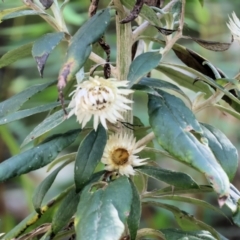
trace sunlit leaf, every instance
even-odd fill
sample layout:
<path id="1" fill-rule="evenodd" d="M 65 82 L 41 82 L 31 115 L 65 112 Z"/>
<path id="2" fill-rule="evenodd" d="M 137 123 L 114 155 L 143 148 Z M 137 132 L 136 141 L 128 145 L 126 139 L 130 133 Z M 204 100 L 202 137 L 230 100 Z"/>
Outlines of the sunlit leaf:
<path id="1" fill-rule="evenodd" d="M 19 11 L 27 8 L 27 6 L 18 6 L 20 7 L 5 9 L 0 11 L 0 23 L 3 21 L 1 21 L 4 17 L 5 16 L 11 13 Z"/>
<path id="2" fill-rule="evenodd" d="M 60 152 L 74 141 L 79 134 L 79 130 L 75 130 L 60 134 L 55 136 L 50 140 L 33 148 L 26 151 L 10 158 L 6 160 L 0 164 L 0 181 L 4 181 L 8 179 L 40 168 L 46 165 L 56 158 L 59 152 Z"/>
<path id="3" fill-rule="evenodd" d="M 238 166 L 238 152 L 237 150 L 226 136 L 218 129 L 210 125 L 203 123 L 201 125 L 204 132 L 204 138 L 205 136 L 208 140 L 208 144 L 210 148 L 214 154 L 216 158 L 224 170 L 227 174 L 230 180 L 231 181 L 232 181 L 236 173 Z"/>
<path id="4" fill-rule="evenodd" d="M 98 131 L 93 130 L 90 132 L 82 142 L 78 150 L 78 152 L 76 158 L 74 172 L 74 176 L 76 188 L 77 191 L 79 191 L 85 183 L 89 180 L 97 165 L 100 161 L 102 157 L 103 153 L 107 140 L 107 136 L 106 131 L 101 124 L 100 124 L 97 130 Z"/>
<path id="5" fill-rule="evenodd" d="M 49 55 L 53 50 L 59 43 L 64 37 L 64 33 L 62 32 L 59 32 L 55 33 L 50 33 L 46 34 L 36 41 L 34 42 L 32 50 L 32 54 L 36 61 L 39 73 L 42 78 L 43 74 L 44 68 Z"/>
<path id="6" fill-rule="evenodd" d="M 150 123 L 155 134 L 159 144 L 168 152 L 179 160 L 193 167 L 203 173 L 211 184 L 212 184 L 214 189 L 219 195 L 219 204 L 223 205 L 229 193 L 229 181 L 227 176 L 219 164 L 202 137 L 203 132 L 199 124 L 192 113 L 185 105 L 182 101 L 174 96 L 160 90 L 156 90 L 161 94 L 162 97 L 160 97 L 149 95 L 149 103 L 148 103 Z"/>
<path id="7" fill-rule="evenodd" d="M 27 101 L 34 95 L 42 91 L 48 87 L 56 83 L 56 81 L 52 81 L 48 83 L 35 85 L 19 93 L 4 101 L 0 103 L 0 118 L 2 118 L 8 114 L 13 112 L 17 110 Z M 2 121 L 5 121 L 5 117 L 4 120 Z"/>

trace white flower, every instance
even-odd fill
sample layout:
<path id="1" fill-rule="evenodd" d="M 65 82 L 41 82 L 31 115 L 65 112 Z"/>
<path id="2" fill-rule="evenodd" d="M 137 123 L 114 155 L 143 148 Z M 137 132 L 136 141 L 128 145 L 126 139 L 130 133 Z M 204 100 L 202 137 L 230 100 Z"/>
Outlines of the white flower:
<path id="1" fill-rule="evenodd" d="M 234 38 L 235 39 L 239 41 L 240 41 L 240 21 L 236 15 L 234 11 L 232 14 L 232 20 L 230 16 L 229 18 L 229 23 L 227 23 L 227 25 L 231 32 Z"/>
<path id="2" fill-rule="evenodd" d="M 107 142 L 101 161 L 105 165 L 105 169 L 109 171 L 118 171 L 121 175 L 125 175 L 127 176 L 136 174 L 133 168 L 135 166 L 140 166 L 146 164 L 145 160 L 148 158 L 144 159 L 138 159 L 140 158 L 134 154 L 136 154 L 140 152 L 145 146 L 138 147 L 138 143 L 136 141 L 136 137 L 135 139 L 133 135 L 130 135 L 130 136 L 125 133 L 122 133 L 118 134 L 111 134 Z"/>
<path id="3" fill-rule="evenodd" d="M 121 112 L 132 109 L 127 104 L 133 102 L 124 96 L 134 92 L 129 89 L 121 89 L 118 87 L 126 87 L 129 81 L 116 81 L 116 79 L 105 79 L 101 77 L 95 76 L 94 78 L 90 77 L 90 79 L 79 84 L 78 84 L 76 89 L 69 95 L 73 95 L 72 99 L 69 105 L 69 108 L 72 108 L 68 116 L 69 117 L 75 114 L 80 124 L 82 124 L 82 129 L 93 116 L 94 128 L 96 130 L 100 121 L 106 130 L 107 128 L 106 120 L 112 123 L 116 123 L 118 119 L 123 119 Z"/>

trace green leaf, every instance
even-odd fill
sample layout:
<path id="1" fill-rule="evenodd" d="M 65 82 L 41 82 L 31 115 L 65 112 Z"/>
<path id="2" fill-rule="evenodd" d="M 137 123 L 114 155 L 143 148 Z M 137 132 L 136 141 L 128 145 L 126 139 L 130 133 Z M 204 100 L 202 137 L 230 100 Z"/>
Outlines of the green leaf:
<path id="1" fill-rule="evenodd" d="M 121 177 L 109 183 L 102 182 L 91 184 L 84 188 L 81 197 L 78 207 L 75 219 L 75 227 L 77 239 L 106 240 L 110 239 L 113 240 L 119 240 L 123 233 L 125 228 L 124 226 L 130 213 L 132 200 L 132 190 L 128 178 L 124 177 Z"/>
<path id="2" fill-rule="evenodd" d="M 145 4 L 144 4 L 139 14 L 142 17 L 146 20 L 153 25 L 159 26 L 160 22 L 156 14 L 153 9 L 152 9 L 148 6 Z M 132 10 L 135 4 L 135 0 L 121 0 L 121 3 L 129 9 Z"/>
<path id="3" fill-rule="evenodd" d="M 206 80 L 208 78 L 199 72 L 189 67 L 179 65 L 169 64 L 165 64 L 161 63 L 156 69 L 162 73 L 181 86 L 182 86 L 195 92 L 202 92 L 206 93 L 206 97 L 210 97 L 213 93 L 213 89 L 206 83 L 202 81 L 201 80 Z M 198 78 L 202 79 L 197 81 L 194 81 Z"/>
<path id="4" fill-rule="evenodd" d="M 54 136 L 51 140 L 26 151 L 10 158 L 6 160 L 0 164 L 0 181 L 4 181 L 8 179 L 40 168 L 46 165 L 55 159 L 59 152 L 68 146 L 75 140 L 79 133 L 79 130 L 71 130 L 71 131 L 61 134 Z"/>
<path id="5" fill-rule="evenodd" d="M 43 74 L 44 68 L 49 55 L 53 50 L 60 42 L 64 37 L 64 33 L 62 32 L 59 32 L 55 33 L 50 33 L 46 34 L 42 37 L 33 43 L 32 54 L 36 61 L 39 73 L 42 78 Z"/>
<path id="6" fill-rule="evenodd" d="M 136 168 L 136 170 L 148 176 L 153 178 L 167 183 L 173 186 L 183 188 L 181 189 L 186 189 L 197 188 L 198 186 L 196 182 L 188 175 L 184 173 L 180 172 L 176 172 L 165 169 L 160 168 L 151 166 L 143 166 Z"/>
<path id="7" fill-rule="evenodd" d="M 195 118 L 193 114 L 180 99 L 174 96 L 160 90 L 157 90 L 162 97 L 160 97 L 149 95 L 149 101 L 148 105 L 149 113 L 149 118 L 150 124 L 160 145 L 161 146 L 172 155 L 179 160 L 189 165 L 203 173 L 211 184 L 212 184 L 214 189 L 219 195 L 219 203 L 221 207 L 229 194 L 229 180 L 227 176 L 209 148 L 205 143 L 204 138 L 202 138 L 202 131 L 201 127 Z M 199 141 L 196 137 L 201 139 Z"/>
<path id="8" fill-rule="evenodd" d="M 147 52 L 140 55 L 131 63 L 127 79 L 130 83 L 129 82 L 129 87 L 139 82 L 140 78 L 147 74 L 150 71 L 158 65 L 161 59 L 162 55 L 158 53 L 154 52 Z"/>
<path id="9" fill-rule="evenodd" d="M 74 188 L 69 192 L 62 202 L 57 211 L 55 215 L 54 213 L 52 224 L 52 233 L 55 235 L 64 227 L 66 226 L 68 222 L 75 213 L 76 212 L 80 197 L 80 193 L 76 193 L 76 189 Z"/>
<path id="10" fill-rule="evenodd" d="M 160 207 L 168 210 L 172 212 L 178 224 L 181 228 L 182 230 L 187 231 L 206 230 L 210 232 L 216 239 L 220 240 L 220 237 L 216 230 L 210 226 L 203 222 L 197 219 L 192 215 L 188 214 L 187 212 L 183 211 L 176 207 L 171 205 L 153 201 L 147 203 L 152 205 Z"/>
<path id="11" fill-rule="evenodd" d="M 17 110 L 27 101 L 34 95 L 42 91 L 48 87 L 51 86 L 56 83 L 56 81 L 52 81 L 49 83 L 35 85 L 19 93 L 4 101 L 0 103 L 0 118 L 2 118 L 8 114 Z M 2 121 L 5 121 L 5 117 L 4 120 Z"/>
<path id="12" fill-rule="evenodd" d="M 65 88 L 66 82 L 71 80 L 75 75 L 82 67 L 90 54 L 92 49 L 91 44 L 95 42 L 102 36 L 110 22 L 110 16 L 109 9 L 105 9 L 98 12 L 85 23 L 75 34 L 72 38 L 68 49 L 65 61 L 59 73 L 59 81 L 58 85 L 60 89 Z"/>
<path id="13" fill-rule="evenodd" d="M 15 8 L 5 9 L 0 11 L 0 23 L 3 22 L 1 21 L 4 17 L 5 16 L 11 13 L 19 11 L 27 8 L 27 6 L 20 6 Z"/>
<path id="14" fill-rule="evenodd" d="M 92 130 L 81 143 L 76 158 L 74 172 L 74 176 L 76 188 L 78 192 L 88 180 L 89 180 L 97 165 L 100 161 L 102 157 L 103 153 L 107 140 L 107 136 L 106 131 L 102 125 L 100 124 L 96 132 Z"/>
<path id="15" fill-rule="evenodd" d="M 67 161 L 56 169 L 44 179 L 41 183 L 35 190 L 33 194 L 33 196 L 32 200 L 35 211 L 41 214 L 41 208 L 42 202 L 46 194 L 52 185 L 55 179 L 58 174 L 70 161 Z"/>
<path id="16" fill-rule="evenodd" d="M 31 55 L 31 51 L 33 43 L 32 42 L 24 45 L 22 45 L 22 46 L 10 51 L 3 55 L 0 59 L 0 68 L 7 66 L 15 62 L 20 59 L 22 59 L 26 57 Z"/>
<path id="17" fill-rule="evenodd" d="M 21 10 L 23 11 L 18 11 L 7 14 L 3 17 L 2 16 L 2 20 L 5 20 L 19 17 L 33 15 L 46 15 L 46 13 L 42 12 L 34 11 L 36 10 Z"/>
<path id="18" fill-rule="evenodd" d="M 185 231 L 177 229 L 164 229 L 160 231 L 165 235 L 166 240 L 180 239 L 196 240 L 216 240 L 216 238 L 208 231 L 201 230 L 199 231 Z M 223 240 L 223 238 L 219 238 L 222 240 Z"/>
<path id="19" fill-rule="evenodd" d="M 225 107 L 221 105 L 217 104 L 213 105 L 220 110 L 221 111 L 222 111 L 231 115 L 239 120 L 240 120 L 240 113 L 228 107 Z"/>
<path id="20" fill-rule="evenodd" d="M 176 85 L 166 81 L 160 79 L 152 78 L 142 78 L 139 82 L 138 84 L 145 85 L 149 87 L 157 88 L 162 89 L 172 90 L 177 92 L 186 98 L 190 103 L 190 101 L 187 95 L 177 86 Z"/>
<path id="21" fill-rule="evenodd" d="M 52 103 L 51 103 L 36 107 L 29 109 L 18 111 L 8 115 L 2 118 L 0 118 L 0 125 L 2 125 L 18 120 L 26 117 L 31 116 L 35 114 L 40 113 L 51 110 L 61 105 L 62 104 L 58 102 L 54 102 Z"/>
<path id="22" fill-rule="evenodd" d="M 238 166 L 238 152 L 237 150 L 226 136 L 219 130 L 210 125 L 202 123 L 201 125 L 204 132 L 204 137 L 208 139 L 208 144 L 213 153 L 220 164 L 229 177 L 230 181 L 232 181 L 236 173 Z"/>
<path id="23" fill-rule="evenodd" d="M 74 214 L 76 213 L 80 198 L 81 194 L 81 192 L 77 193 L 76 189 L 74 187 L 68 194 L 64 199 L 56 212 L 53 217 L 52 223 L 51 234 L 52 238 L 54 236 L 62 229 L 67 225 Z M 89 184 L 92 183 L 97 182 L 102 175 L 103 175 L 103 171 L 93 174 L 92 176 L 88 182 Z"/>
<path id="24" fill-rule="evenodd" d="M 202 207 L 209 209 L 218 213 L 219 214 L 220 214 L 228 219 L 231 224 L 231 222 L 228 218 L 222 211 L 205 201 L 190 197 L 181 196 L 175 195 L 175 189 L 173 189 L 172 192 L 167 195 L 165 194 L 161 196 L 160 195 L 156 196 L 155 197 L 153 193 L 151 197 L 144 198 L 146 197 L 144 197 L 142 198 L 142 202 L 146 202 L 151 201 L 162 202 L 160 201 L 165 200 L 178 201 L 183 202 L 196 205 Z"/>
<path id="25" fill-rule="evenodd" d="M 139 227 L 141 215 L 141 206 L 140 197 L 138 191 L 136 187 L 132 181 L 130 181 L 130 182 L 132 189 L 132 200 L 130 213 L 127 221 L 130 234 L 131 240 L 135 240 L 137 235 L 137 231 Z"/>
<path id="26" fill-rule="evenodd" d="M 42 122 L 34 128 L 32 132 L 25 138 L 21 146 L 21 147 L 27 144 L 35 139 L 40 136 L 54 128 L 59 125 L 66 120 L 64 116 L 64 111 L 61 109 L 48 117 Z"/>
<path id="27" fill-rule="evenodd" d="M 147 228 L 143 228 L 139 230 L 138 229 L 137 236 L 136 240 L 151 240 L 149 239 L 154 240 L 152 239 L 161 240 L 166 240 L 166 239 L 163 233 L 155 229 Z M 150 237 L 151 238 L 146 238 L 146 237 Z"/>

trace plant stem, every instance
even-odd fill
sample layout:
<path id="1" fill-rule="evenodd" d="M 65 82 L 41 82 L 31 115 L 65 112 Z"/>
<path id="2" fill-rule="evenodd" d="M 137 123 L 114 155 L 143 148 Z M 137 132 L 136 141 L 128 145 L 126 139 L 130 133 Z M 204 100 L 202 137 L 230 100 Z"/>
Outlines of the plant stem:
<path id="1" fill-rule="evenodd" d="M 131 24 L 132 23 L 121 24 L 120 21 L 127 15 L 123 6 L 120 1 L 121 0 L 113 0 L 114 6 L 115 4 L 116 9 L 118 9 L 116 16 L 116 26 L 117 48 L 117 78 L 119 81 L 123 80 L 127 80 L 129 69 L 131 62 L 132 35 Z M 125 121 L 131 124 L 133 123 L 133 116 L 132 111 L 123 112 L 124 120 Z M 132 99 L 132 95 L 128 97 L 130 98 L 128 99 Z"/>

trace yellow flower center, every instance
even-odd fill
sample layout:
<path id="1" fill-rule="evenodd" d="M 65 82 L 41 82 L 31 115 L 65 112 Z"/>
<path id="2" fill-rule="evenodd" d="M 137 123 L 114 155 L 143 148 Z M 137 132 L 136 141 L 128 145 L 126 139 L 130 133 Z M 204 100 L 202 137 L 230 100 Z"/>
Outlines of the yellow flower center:
<path id="1" fill-rule="evenodd" d="M 117 149 L 113 151 L 112 156 L 112 160 L 115 164 L 119 165 L 123 165 L 128 162 L 129 154 L 127 150 L 123 148 L 117 148 Z"/>

